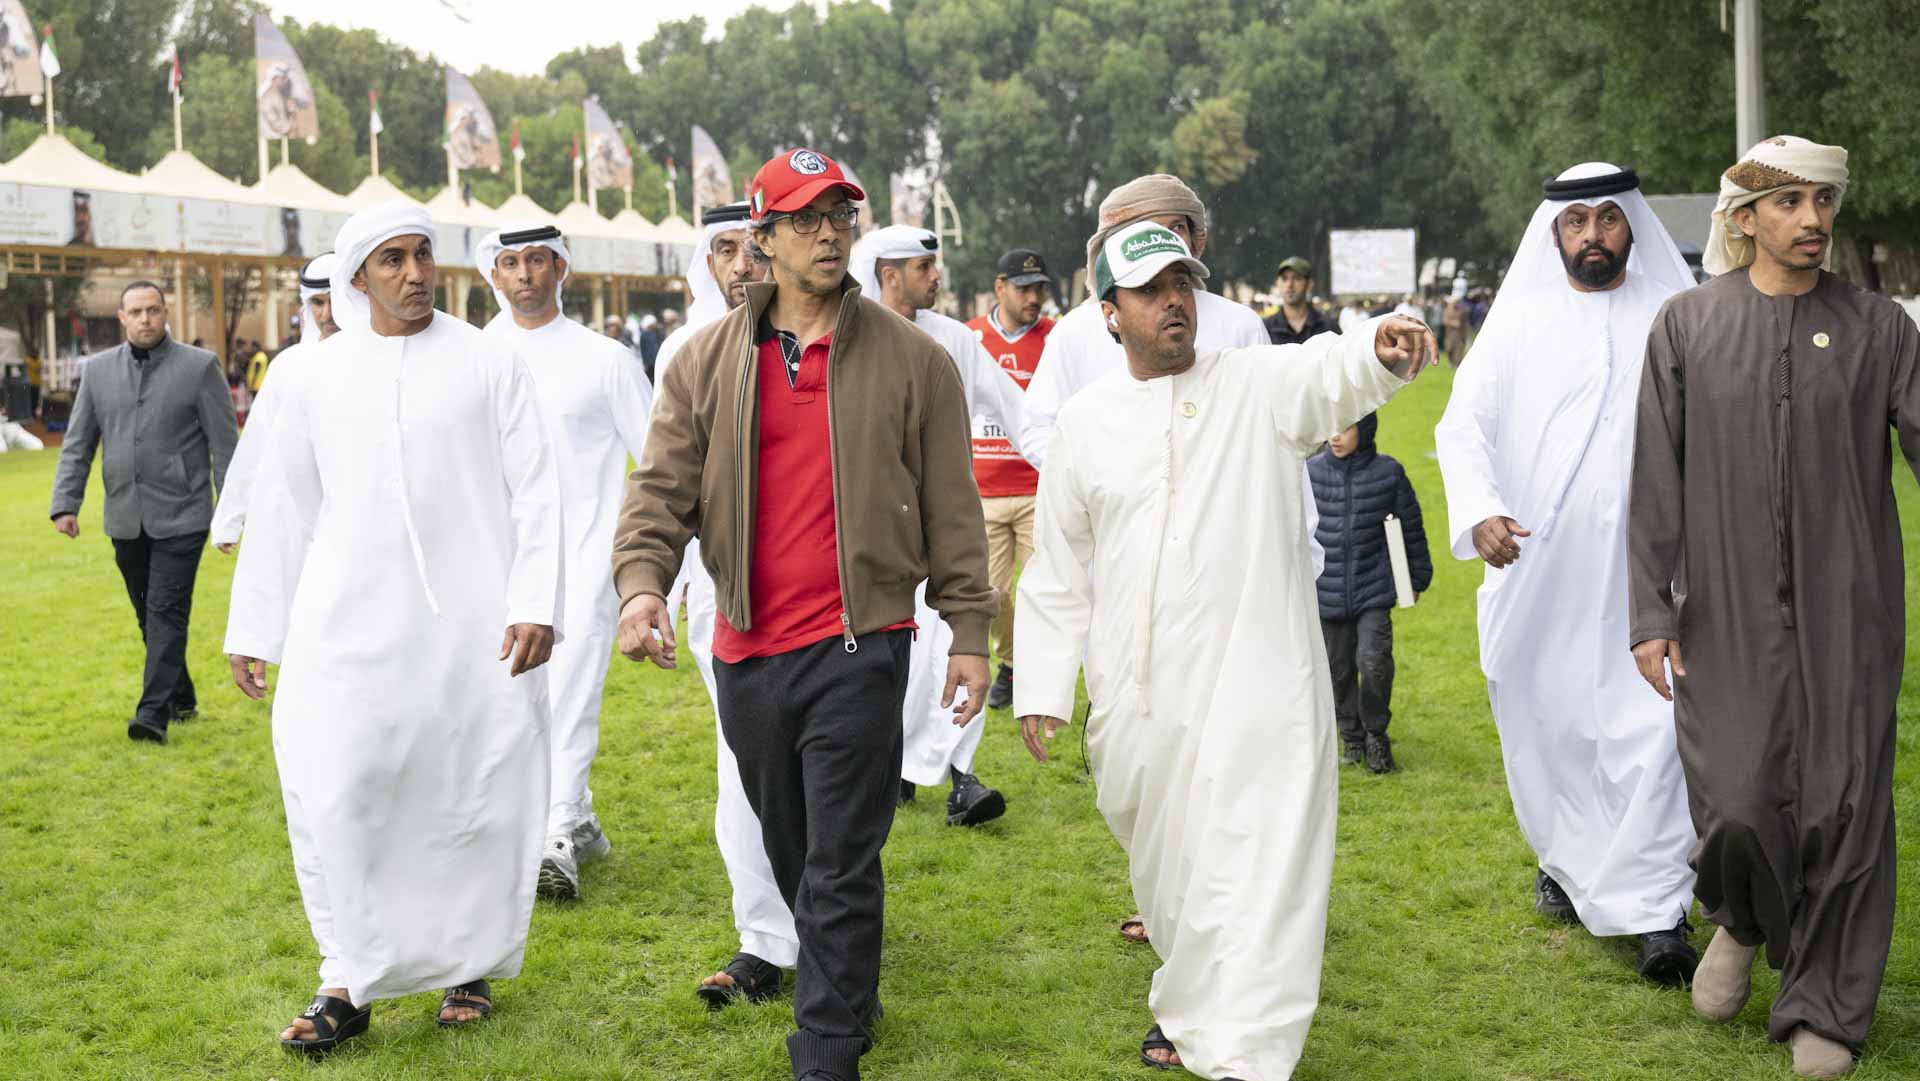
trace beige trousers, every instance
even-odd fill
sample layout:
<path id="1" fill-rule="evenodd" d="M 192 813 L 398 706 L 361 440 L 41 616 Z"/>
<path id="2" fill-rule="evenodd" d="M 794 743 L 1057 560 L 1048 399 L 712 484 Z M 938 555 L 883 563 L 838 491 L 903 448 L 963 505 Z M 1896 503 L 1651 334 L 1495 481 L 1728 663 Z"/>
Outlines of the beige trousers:
<path id="1" fill-rule="evenodd" d="M 997 595 L 999 611 L 991 629 L 992 642 L 1003 664 L 1012 665 L 1014 624 L 1013 599 L 1013 580 L 1017 564 L 1022 564 L 1032 554 L 1035 496 L 983 497 L 982 502 L 987 532 L 990 581 Z"/>

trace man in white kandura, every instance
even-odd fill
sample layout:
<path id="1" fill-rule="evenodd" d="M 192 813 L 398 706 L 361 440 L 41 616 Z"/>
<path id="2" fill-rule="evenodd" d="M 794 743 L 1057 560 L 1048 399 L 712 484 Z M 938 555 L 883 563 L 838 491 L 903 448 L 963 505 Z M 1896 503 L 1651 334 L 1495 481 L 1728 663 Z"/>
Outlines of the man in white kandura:
<path id="1" fill-rule="evenodd" d="M 292 382 L 313 351 L 311 347 L 340 330 L 332 315 L 331 274 L 337 259 L 330 251 L 314 258 L 300 272 L 301 331 L 300 341 L 281 351 L 275 358 L 247 416 L 210 529 L 210 540 L 223 554 L 231 554 L 242 535 L 251 487 L 272 431 L 279 396 L 267 391 Z"/>
<path id="2" fill-rule="evenodd" d="M 698 537 L 690 540 L 671 597 L 686 596 L 687 644 L 715 709 L 717 784 L 714 836 L 729 878 L 734 919 L 739 938 L 738 951 L 724 968 L 706 977 L 695 991 L 710 1009 L 719 1009 L 735 1002 L 763 1002 L 780 991 L 783 971 L 796 966 L 799 945 L 793 917 L 773 874 L 758 818 L 746 796 L 737 761 L 720 727 L 712 654 L 717 605 L 714 581 L 700 558 Z M 743 201 L 712 208 L 701 215 L 703 233 L 687 277 L 692 299 L 686 322 L 663 341 L 655 360 L 655 384 L 663 380 L 675 356 L 693 334 L 745 302 L 747 284 L 766 280 L 771 271 L 768 259 L 751 241 L 750 205 Z"/>
<path id="3" fill-rule="evenodd" d="M 442 1025 L 468 1024 L 491 1013 L 489 979 L 514 977 L 522 965 L 547 806 L 549 714 L 545 663 L 557 638 L 563 588 L 560 486 L 531 377 L 514 355 L 463 322 L 433 309 L 433 221 L 415 204 L 387 203 L 358 212 L 340 230 L 331 290 L 340 333 L 315 346 L 309 366 L 328 375 L 284 384 L 234 579 L 226 646 L 236 684 L 253 699 L 267 694 L 266 664 L 281 665 L 272 730 L 297 878 L 321 959 L 320 992 L 280 1038 L 292 1050 L 324 1052 L 366 1030 L 372 1002 L 447 987 L 438 1016 Z"/>
<path id="4" fill-rule="evenodd" d="M 1697 961 L 1686 920 L 1696 881 L 1687 859 L 1696 838 L 1676 743 L 1673 705 L 1648 692 L 1629 651 L 1626 522 L 1640 380 L 1650 327 L 1665 300 L 1693 284 L 1687 264 L 1641 194 L 1633 170 L 1587 162 L 1549 181 L 1482 330 L 1462 367 L 1435 437 L 1448 503 L 1452 554 L 1488 563 L 1479 597 L 1480 652 L 1516 817 L 1536 860 L 1535 906 L 1544 917 L 1584 925 L 1595 936 L 1638 935 L 1637 970 L 1654 983 L 1677 984 L 1691 978 Z"/>
<path id="5" fill-rule="evenodd" d="M 1127 370 L 1127 355 L 1107 326 L 1099 297 L 1089 297 L 1060 319 L 1053 328 L 1025 397 L 1026 420 L 1020 442 L 1021 452 L 1037 469 L 1043 464 L 1056 414 L 1077 394 L 1104 376 Z M 1108 194 L 1099 206 L 1098 227 L 1086 246 L 1087 280 L 1091 284 L 1097 255 L 1104 241 L 1123 227 L 1142 222 L 1155 222 L 1182 237 L 1196 259 L 1205 254 L 1209 216 L 1197 194 L 1176 176 L 1150 173 L 1125 183 Z M 1252 309 L 1208 291 L 1195 282 L 1194 300 L 1198 325 L 1191 329 L 1196 353 L 1272 344 L 1263 320 Z M 1317 575 L 1324 566 L 1324 553 L 1315 536 L 1319 519 L 1316 500 L 1308 498 L 1301 503 L 1301 528 Z M 1132 942 L 1148 942 L 1146 924 L 1138 913 L 1119 922 L 1120 935 Z M 1300 480 L 1303 492 L 1311 490 L 1303 459 Z"/>
<path id="6" fill-rule="evenodd" d="M 1001 426 L 1017 453 L 1025 420 L 1022 388 L 981 345 L 978 336 L 964 324 L 932 310 L 941 285 L 937 236 L 931 230 L 896 224 L 864 236 L 853 248 L 849 270 L 866 296 L 878 301 L 932 337 L 948 352 L 960 374 L 970 418 L 983 416 Z M 917 595 L 915 623 L 920 629 L 913 642 L 903 721 L 904 741 L 900 803 L 913 801 L 916 786 L 950 782 L 946 811 L 948 825 L 975 826 L 1005 814 L 1004 794 L 983 784 L 971 770 L 985 724 L 984 718 L 966 727 L 956 726 L 951 708 L 940 707 L 953 635 L 943 619 L 926 603 L 924 582 Z"/>
<path id="7" fill-rule="evenodd" d="M 570 269 L 570 253 L 558 228 L 550 225 L 492 232 L 476 249 L 476 264 L 486 270 L 501 308 L 484 332 L 516 354 L 532 378 L 554 453 L 564 510 L 567 642 L 556 647 L 548 670 L 552 710 L 549 806 L 537 894 L 561 901 L 580 896 L 579 863 L 607 855 L 612 848 L 594 811 L 588 776 L 597 751 L 602 694 L 612 654 L 618 603 L 611 576 L 612 531 L 622 497 L 627 458 L 640 459 L 651 407 L 651 389 L 631 350 L 561 314 L 560 294 Z"/>
<path id="8" fill-rule="evenodd" d="M 1083 655 L 1092 710 L 1086 736 L 1099 809 L 1129 858 L 1130 882 L 1161 965 L 1148 1000 L 1155 1022 L 1140 1051 L 1149 1066 L 1180 1066 L 1204 1078 L 1279 1081 L 1292 1076 L 1317 1004 L 1335 837 L 1337 768 L 1331 680 L 1320 628 L 1312 560 L 1302 528 L 1303 463 L 1327 438 L 1385 403 L 1435 352 L 1431 335 L 1419 321 L 1392 316 L 1301 344 L 1197 351 L 1196 280 L 1208 273 L 1175 232 L 1150 220 L 1117 230 L 1096 255 L 1094 286 L 1108 328 L 1126 350 L 1127 368 L 1087 387 L 1061 410 L 1041 475 L 1033 554 L 1017 590 L 1015 706 L 1030 753 L 1045 761 L 1044 742 L 1071 712 Z"/>

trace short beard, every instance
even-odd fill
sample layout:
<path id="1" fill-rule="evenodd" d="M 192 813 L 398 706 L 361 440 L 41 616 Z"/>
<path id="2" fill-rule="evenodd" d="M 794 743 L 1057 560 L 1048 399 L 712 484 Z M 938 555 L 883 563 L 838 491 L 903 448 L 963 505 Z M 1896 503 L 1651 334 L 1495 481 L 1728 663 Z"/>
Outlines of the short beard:
<path id="1" fill-rule="evenodd" d="M 1598 243 L 1588 244 L 1570 256 L 1562 249 L 1562 256 L 1566 271 L 1574 280 L 1591 289 L 1598 289 L 1613 283 L 1621 274 L 1630 256 L 1633 242 L 1630 236 L 1623 250 L 1617 255 Z M 1585 259 L 1587 253 L 1599 251 L 1605 257 L 1599 264 L 1590 264 Z"/>

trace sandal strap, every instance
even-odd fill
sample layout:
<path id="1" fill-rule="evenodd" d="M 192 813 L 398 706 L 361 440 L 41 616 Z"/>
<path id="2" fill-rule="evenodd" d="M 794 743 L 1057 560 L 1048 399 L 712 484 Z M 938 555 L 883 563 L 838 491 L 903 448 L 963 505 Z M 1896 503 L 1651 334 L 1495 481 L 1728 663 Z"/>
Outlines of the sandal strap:
<path id="1" fill-rule="evenodd" d="M 1160 1025 L 1156 1023 L 1151 1027 L 1143 1040 L 1142 1045 L 1143 1050 L 1176 1050 L 1172 1042 L 1165 1037 Z"/>
<path id="2" fill-rule="evenodd" d="M 478 979 L 449 989 L 444 992 L 441 1007 L 442 1012 L 451 1007 L 465 1007 L 479 1010 L 483 1014 L 490 1012 L 491 1006 L 490 987 L 486 979 Z"/>
<path id="3" fill-rule="evenodd" d="M 316 1038 L 322 1040 L 331 1039 L 341 1026 L 362 1012 L 366 1008 L 356 1008 L 346 1000 L 328 995 L 317 995 L 300 1016 L 312 1025 Z"/>
<path id="4" fill-rule="evenodd" d="M 736 988 L 743 992 L 750 992 L 779 979 L 780 971 L 778 967 L 752 954 L 742 952 L 736 954 L 722 971 L 733 980 Z"/>

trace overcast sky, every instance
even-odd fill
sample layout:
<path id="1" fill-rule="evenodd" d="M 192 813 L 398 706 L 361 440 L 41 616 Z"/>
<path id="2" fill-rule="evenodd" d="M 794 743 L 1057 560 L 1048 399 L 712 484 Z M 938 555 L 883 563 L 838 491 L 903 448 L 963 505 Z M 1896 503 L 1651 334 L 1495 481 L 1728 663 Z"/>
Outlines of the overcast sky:
<path id="1" fill-rule="evenodd" d="M 656 24 L 701 14 L 715 30 L 729 17 L 751 6 L 788 7 L 789 0 L 466 0 L 271 0 L 270 7 L 276 18 L 291 17 L 305 23 L 322 22 L 342 27 L 374 29 L 385 38 L 423 53 L 430 52 L 468 73 L 483 66 L 524 74 L 542 73 L 551 57 L 582 46 L 620 43 L 630 63 L 633 46 L 652 37 Z"/>

